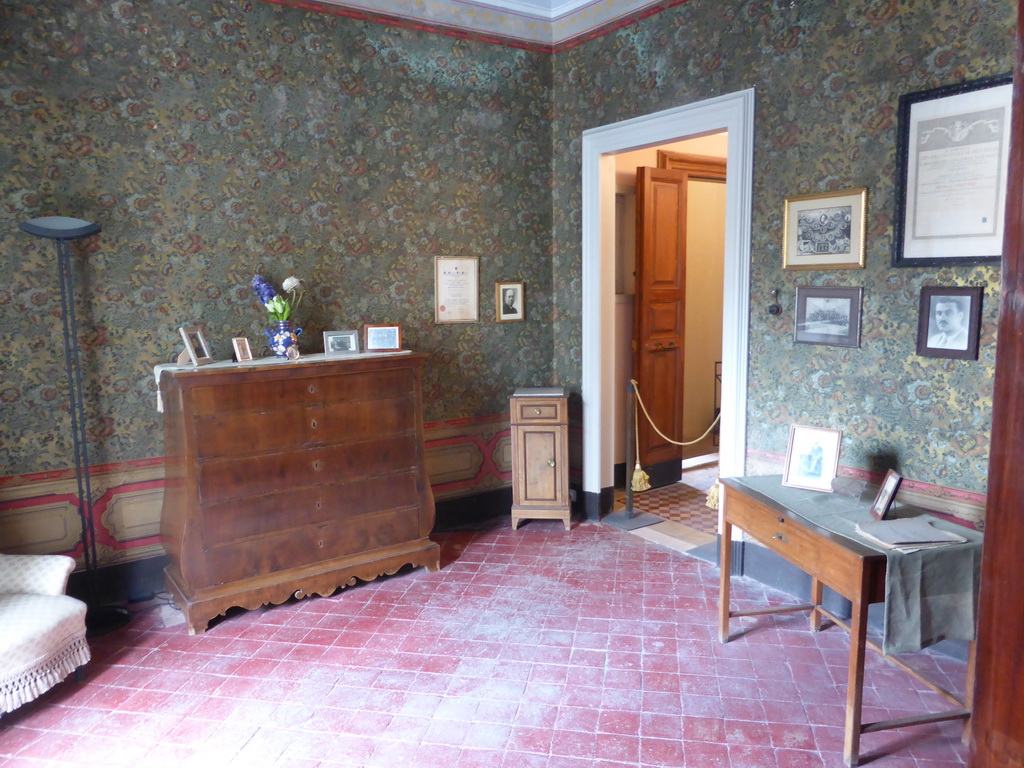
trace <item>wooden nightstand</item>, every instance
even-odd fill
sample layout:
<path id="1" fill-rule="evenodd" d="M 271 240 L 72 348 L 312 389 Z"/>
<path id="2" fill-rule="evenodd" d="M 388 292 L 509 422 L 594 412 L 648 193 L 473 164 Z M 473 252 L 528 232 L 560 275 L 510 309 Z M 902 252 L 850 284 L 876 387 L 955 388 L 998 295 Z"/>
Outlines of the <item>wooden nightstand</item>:
<path id="1" fill-rule="evenodd" d="M 562 388 L 520 388 L 510 399 L 513 481 L 512 528 L 516 529 L 522 519 L 562 519 L 566 530 L 570 530 L 569 467 L 567 410 L 567 399 Z"/>

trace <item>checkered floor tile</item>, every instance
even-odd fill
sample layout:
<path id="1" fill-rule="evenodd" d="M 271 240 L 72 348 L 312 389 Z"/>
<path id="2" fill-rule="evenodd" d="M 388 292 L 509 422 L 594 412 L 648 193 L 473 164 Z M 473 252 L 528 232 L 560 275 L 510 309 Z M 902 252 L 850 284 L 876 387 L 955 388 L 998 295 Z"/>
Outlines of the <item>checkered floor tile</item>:
<path id="1" fill-rule="evenodd" d="M 713 535 L 717 533 L 718 511 L 707 506 L 707 493 L 718 477 L 717 465 L 684 472 L 681 482 L 633 494 L 633 505 L 636 512 L 653 514 L 663 519 L 681 523 L 700 531 Z M 619 494 L 624 505 L 624 491 Z"/>

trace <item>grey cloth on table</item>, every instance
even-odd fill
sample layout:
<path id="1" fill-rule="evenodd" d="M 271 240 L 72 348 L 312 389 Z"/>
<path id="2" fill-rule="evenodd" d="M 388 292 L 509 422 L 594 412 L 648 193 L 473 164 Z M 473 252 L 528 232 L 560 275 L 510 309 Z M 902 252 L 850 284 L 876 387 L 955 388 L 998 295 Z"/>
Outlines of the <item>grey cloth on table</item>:
<path id="1" fill-rule="evenodd" d="M 896 505 L 890 514 L 896 517 L 924 516 L 937 528 L 954 532 L 968 539 L 966 543 L 909 552 L 889 550 L 873 544 L 855 531 L 855 524 L 875 520 L 869 510 L 873 500 L 782 486 L 780 475 L 735 478 L 738 482 L 771 499 L 796 515 L 832 532 L 886 555 L 887 559 L 883 641 L 883 651 L 888 654 L 922 650 L 942 640 L 974 640 L 983 535 L 979 532 L 912 507 Z"/>

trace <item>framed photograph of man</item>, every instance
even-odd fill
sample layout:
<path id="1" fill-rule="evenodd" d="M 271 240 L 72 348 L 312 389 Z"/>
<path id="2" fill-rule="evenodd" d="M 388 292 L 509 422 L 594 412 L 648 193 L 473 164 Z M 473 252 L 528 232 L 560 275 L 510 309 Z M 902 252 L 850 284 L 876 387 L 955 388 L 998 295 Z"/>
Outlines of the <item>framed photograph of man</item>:
<path id="1" fill-rule="evenodd" d="M 832 482 L 836 476 L 842 436 L 842 430 L 796 425 L 791 425 L 782 485 L 831 493 L 833 491 Z"/>
<path id="2" fill-rule="evenodd" d="M 797 286 L 794 342 L 799 343 L 852 347 L 858 347 L 860 343 L 861 310 L 863 289 L 859 287 L 831 287 Z"/>
<path id="3" fill-rule="evenodd" d="M 982 306 L 983 288 L 979 286 L 926 286 L 921 289 L 917 347 L 917 354 L 926 357 L 974 360 L 978 359 L 980 320 Z"/>
<path id="4" fill-rule="evenodd" d="M 520 282 L 499 282 L 495 284 L 496 308 L 496 319 L 499 322 L 520 321 L 524 320 L 524 284 Z"/>

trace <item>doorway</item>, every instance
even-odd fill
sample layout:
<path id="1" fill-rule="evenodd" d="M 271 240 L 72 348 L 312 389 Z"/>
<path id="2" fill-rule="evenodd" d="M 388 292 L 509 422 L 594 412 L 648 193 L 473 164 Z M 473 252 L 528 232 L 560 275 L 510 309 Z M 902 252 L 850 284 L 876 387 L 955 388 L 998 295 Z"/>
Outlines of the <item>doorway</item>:
<path id="1" fill-rule="evenodd" d="M 615 154 L 671 142 L 682 138 L 727 132 L 729 172 L 726 184 L 726 221 L 723 308 L 723 339 L 719 460 L 721 474 L 742 474 L 744 468 L 750 260 L 750 235 L 754 91 L 748 90 L 586 131 L 583 135 L 582 199 L 583 237 L 583 432 L 584 442 L 583 487 L 589 519 L 598 519 L 612 508 L 614 478 L 614 313 L 606 310 L 615 304 Z"/>

